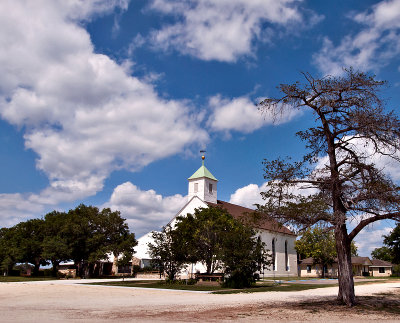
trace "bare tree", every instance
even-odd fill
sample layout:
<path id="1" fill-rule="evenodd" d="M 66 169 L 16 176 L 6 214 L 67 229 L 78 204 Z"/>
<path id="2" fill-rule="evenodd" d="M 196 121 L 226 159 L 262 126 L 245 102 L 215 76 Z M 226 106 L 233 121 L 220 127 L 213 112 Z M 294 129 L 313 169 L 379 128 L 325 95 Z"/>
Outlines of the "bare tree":
<path id="1" fill-rule="evenodd" d="M 297 109 L 312 112 L 315 124 L 312 128 L 296 133 L 305 143 L 307 152 L 301 161 L 291 162 L 290 158 L 264 161 L 265 177 L 268 181 L 267 189 L 262 194 L 267 203 L 259 207 L 261 211 L 270 214 L 283 223 L 289 223 L 302 230 L 319 223 L 334 231 L 339 270 L 339 300 L 350 306 L 355 305 L 355 298 L 351 259 L 351 242 L 358 233 L 369 224 L 382 219 L 400 219 L 400 198 L 399 189 L 376 163 L 377 158 L 386 158 L 399 162 L 400 122 L 394 112 L 385 112 L 383 101 L 378 97 L 379 88 L 386 83 L 379 81 L 372 76 L 348 69 L 342 77 L 329 76 L 319 79 L 313 78 L 310 74 L 304 73 L 305 80 L 304 84 L 297 82 L 293 84 L 282 84 L 278 87 L 284 96 L 277 98 L 267 98 L 258 105 L 264 113 L 272 113 L 278 116 L 286 110 Z M 348 228 L 349 221 L 357 223 L 349 233 Z M 301 194 L 301 189 L 308 189 L 309 194 Z"/>

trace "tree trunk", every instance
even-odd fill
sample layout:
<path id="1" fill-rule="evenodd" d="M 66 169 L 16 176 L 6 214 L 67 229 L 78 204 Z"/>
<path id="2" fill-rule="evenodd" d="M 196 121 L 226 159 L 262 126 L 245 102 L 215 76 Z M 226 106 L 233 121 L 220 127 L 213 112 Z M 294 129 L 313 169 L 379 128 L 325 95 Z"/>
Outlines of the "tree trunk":
<path id="1" fill-rule="evenodd" d="M 207 260 L 206 265 L 206 272 L 207 274 L 211 274 L 212 268 L 212 260 Z"/>
<path id="2" fill-rule="evenodd" d="M 77 267 L 77 276 L 81 278 L 83 278 L 83 269 L 82 262 L 80 261 L 74 261 L 74 262 Z"/>
<path id="3" fill-rule="evenodd" d="M 57 277 L 58 268 L 60 261 L 53 260 L 52 263 L 52 277 Z"/>
<path id="4" fill-rule="evenodd" d="M 338 261 L 338 275 L 339 287 L 338 300 L 348 306 L 352 306 L 355 305 L 355 297 L 353 276 L 351 258 L 351 254 L 350 241 L 348 237 L 346 225 L 343 224 L 335 228 L 335 234 L 336 246 Z"/>
<path id="5" fill-rule="evenodd" d="M 104 262 L 101 262 L 100 264 L 99 271 L 99 275 L 100 277 L 103 276 L 104 268 Z"/>
<path id="6" fill-rule="evenodd" d="M 115 276 L 118 272 L 118 257 L 114 255 L 113 263 L 112 268 L 112 275 Z"/>
<path id="7" fill-rule="evenodd" d="M 35 261 L 33 271 L 33 276 L 37 276 L 39 275 L 40 263 L 39 261 Z"/>

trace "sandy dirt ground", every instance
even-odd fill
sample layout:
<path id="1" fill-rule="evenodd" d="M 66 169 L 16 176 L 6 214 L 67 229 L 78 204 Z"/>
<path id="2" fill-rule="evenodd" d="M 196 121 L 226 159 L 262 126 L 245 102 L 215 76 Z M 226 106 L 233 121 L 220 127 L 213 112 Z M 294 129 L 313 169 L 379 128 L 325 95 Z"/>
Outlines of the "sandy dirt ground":
<path id="1" fill-rule="evenodd" d="M 47 281 L 45 282 L 0 283 L 0 322 L 108 322 L 112 320 L 130 322 L 163 322 L 167 321 L 196 322 L 226 322 L 230 321 L 249 322 L 275 322 L 279 321 L 292 322 L 312 321 L 333 322 L 354 322 L 375 321 L 400 322 L 400 282 L 378 283 L 356 286 L 356 292 L 360 306 L 349 308 L 336 304 L 337 287 L 333 287 L 293 292 L 273 292 L 230 294 L 221 295 L 196 292 L 140 289 L 121 287 L 98 286 L 70 283 L 63 281 Z"/>

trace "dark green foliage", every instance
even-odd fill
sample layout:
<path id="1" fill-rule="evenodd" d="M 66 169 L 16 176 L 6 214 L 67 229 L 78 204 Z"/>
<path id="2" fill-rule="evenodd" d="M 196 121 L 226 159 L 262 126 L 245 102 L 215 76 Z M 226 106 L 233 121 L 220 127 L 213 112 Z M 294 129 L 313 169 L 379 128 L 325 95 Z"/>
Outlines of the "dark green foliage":
<path id="1" fill-rule="evenodd" d="M 396 264 L 400 264 L 400 222 L 398 222 L 397 225 L 388 236 L 384 236 L 384 244 L 388 246 L 389 247 L 393 256 L 392 262 Z"/>
<path id="2" fill-rule="evenodd" d="M 45 234 L 44 227 L 44 220 L 38 219 L 33 219 L 25 222 L 22 222 L 16 225 L 12 242 L 14 244 L 14 248 L 17 248 L 19 252 L 18 262 L 28 262 L 34 265 L 32 275 L 36 277 L 39 273 L 39 269 L 41 265 L 47 265 L 48 263 L 42 255 L 43 251 L 43 242 Z"/>
<path id="3" fill-rule="evenodd" d="M 194 215 L 189 214 L 185 217 L 178 217 L 176 225 L 176 229 L 184 241 L 185 251 L 188 257 L 187 262 L 202 262 L 206 267 L 207 274 L 211 274 L 216 270 L 220 269 L 222 257 L 225 250 L 224 245 L 226 241 L 227 235 L 238 223 L 225 209 L 209 207 L 205 208 L 196 209 Z"/>
<path id="4" fill-rule="evenodd" d="M 43 220 L 35 219 L 22 222 L 11 228 L 0 228 L 0 265 L 2 270 L 6 272 L 10 271 L 14 264 L 24 262 L 30 263 L 34 265 L 33 275 L 38 275 L 40 266 L 51 262 L 53 266 L 52 274 L 56 277 L 58 264 L 63 261 L 73 260 L 78 269 L 78 276 L 88 277 L 96 274 L 101 276 L 101 267 L 99 261 L 107 259 L 108 254 L 123 255 L 121 262 L 131 260 L 134 247 L 137 243 L 133 233 L 129 233 L 129 228 L 118 211 L 113 212 L 107 208 L 100 211 L 97 207 L 81 205 L 67 213 L 54 211 L 46 214 Z"/>
<path id="5" fill-rule="evenodd" d="M 152 238 L 153 237 L 154 242 L 148 245 L 150 254 L 152 258 L 152 265 L 158 268 L 161 272 L 165 272 L 167 276 L 167 281 L 175 281 L 177 276 L 181 270 L 187 266 L 187 261 L 186 246 L 183 241 L 182 237 L 177 230 L 173 230 L 170 225 L 163 228 L 162 232 L 153 232 Z"/>
<path id="6" fill-rule="evenodd" d="M 149 246 L 154 259 L 160 267 L 164 269 L 170 280 L 174 280 L 181 269 L 188 263 L 202 262 L 205 266 L 208 275 L 218 270 L 222 270 L 228 278 L 229 284 L 238 288 L 249 286 L 254 282 L 254 273 L 269 265 L 268 256 L 261 240 L 255 236 L 256 232 L 251 228 L 231 216 L 225 209 L 210 207 L 206 208 L 196 209 L 194 214 L 189 214 L 185 217 L 178 217 L 175 228 L 168 227 L 161 233 L 154 233 L 155 244 Z"/>
<path id="7" fill-rule="evenodd" d="M 396 226 L 388 235 L 384 235 L 384 240 L 383 242 L 385 246 L 378 248 L 374 249 L 371 253 L 372 257 L 375 259 L 385 260 L 394 264 L 400 264 L 400 222 L 397 222 Z"/>
<path id="8" fill-rule="evenodd" d="M 229 230 L 224 238 L 223 252 L 222 253 L 221 260 L 224 265 L 224 272 L 227 277 L 223 286 L 235 288 L 243 288 L 250 287 L 255 281 L 255 273 L 263 271 L 263 269 L 271 264 L 271 256 L 265 251 L 265 244 L 261 241 L 260 237 L 255 237 L 255 233 L 253 229 L 238 222 L 237 222 L 235 226 Z"/>
<path id="9" fill-rule="evenodd" d="M 0 269 L 2 274 L 4 273 L 7 275 L 9 275 L 15 264 L 22 258 L 21 251 L 17 247 L 15 239 L 16 237 L 15 231 L 16 231 L 15 227 L 11 228 L 0 228 Z"/>
<path id="10" fill-rule="evenodd" d="M 59 263 L 65 261 L 71 260 L 70 251 L 70 247 L 68 243 L 68 238 L 67 233 L 65 228 L 67 225 L 67 215 L 63 212 L 54 211 L 45 215 L 45 235 L 43 241 L 43 252 L 42 256 L 47 259 L 52 263 L 52 275 L 56 278 Z"/>
<path id="11" fill-rule="evenodd" d="M 377 259 L 387 261 L 392 263 L 394 258 L 392 252 L 392 250 L 386 246 L 382 246 L 384 247 L 376 248 L 371 252 L 371 255 L 373 259 Z"/>

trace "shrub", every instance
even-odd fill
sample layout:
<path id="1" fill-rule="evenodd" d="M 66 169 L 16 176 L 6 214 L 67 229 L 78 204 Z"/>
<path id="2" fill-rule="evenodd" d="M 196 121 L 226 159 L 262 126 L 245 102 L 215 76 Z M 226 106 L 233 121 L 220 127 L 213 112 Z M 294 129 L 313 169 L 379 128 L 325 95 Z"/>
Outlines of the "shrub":
<path id="1" fill-rule="evenodd" d="M 253 277 L 243 272 L 239 271 L 235 271 L 229 276 L 231 277 L 226 278 L 222 285 L 224 287 L 237 289 L 241 289 L 251 287 L 254 283 L 255 281 Z"/>
<path id="2" fill-rule="evenodd" d="M 186 283 L 188 284 L 186 285 L 194 285 L 199 281 L 197 279 L 191 278 L 189 279 L 188 279 Z"/>
<path id="3" fill-rule="evenodd" d="M 66 278 L 68 276 L 66 274 L 59 271 L 57 273 L 57 278 L 60 279 Z"/>

